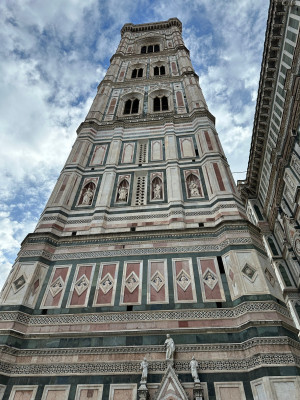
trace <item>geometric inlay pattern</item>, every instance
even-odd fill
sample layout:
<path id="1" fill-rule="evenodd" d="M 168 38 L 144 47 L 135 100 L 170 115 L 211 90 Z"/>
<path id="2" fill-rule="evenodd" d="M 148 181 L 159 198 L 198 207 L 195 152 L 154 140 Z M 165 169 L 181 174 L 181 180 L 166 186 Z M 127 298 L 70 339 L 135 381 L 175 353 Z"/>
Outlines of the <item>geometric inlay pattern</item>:
<path id="1" fill-rule="evenodd" d="M 210 269 L 208 268 L 205 273 L 203 277 L 203 280 L 206 285 L 212 290 L 213 290 L 218 281 L 217 277 L 214 272 Z"/>
<path id="2" fill-rule="evenodd" d="M 257 274 L 256 273 L 256 269 L 255 269 L 247 263 L 246 263 L 242 270 L 242 273 L 252 282 L 254 282 L 255 279 Z"/>
<path id="3" fill-rule="evenodd" d="M 64 282 L 60 275 L 51 285 L 50 287 L 50 291 L 53 297 L 55 297 L 59 292 L 63 290 L 64 284 Z"/>
<path id="4" fill-rule="evenodd" d="M 125 285 L 131 294 L 139 285 L 139 279 L 135 272 L 133 271 L 132 271 L 127 278 L 125 282 Z"/>
<path id="5" fill-rule="evenodd" d="M 77 281 L 75 284 L 74 288 L 79 296 L 88 288 L 89 282 L 89 281 L 85 274 L 83 274 Z"/>
<path id="6" fill-rule="evenodd" d="M 157 292 L 159 292 L 162 287 L 164 286 L 165 282 L 164 276 L 158 271 L 156 271 L 152 276 L 150 280 L 150 282 L 153 287 L 156 291 Z"/>
<path id="7" fill-rule="evenodd" d="M 99 287 L 105 295 L 107 293 L 113 288 L 114 284 L 114 280 L 110 273 L 107 273 L 102 279 L 99 284 Z"/>
<path id="8" fill-rule="evenodd" d="M 177 276 L 176 280 L 178 285 L 184 290 L 182 291 L 186 291 L 189 286 L 191 283 L 191 279 L 187 272 L 182 269 Z"/>
<path id="9" fill-rule="evenodd" d="M 13 287 L 15 294 L 18 291 L 25 285 L 26 281 L 25 277 L 26 276 L 22 275 L 16 279 L 13 283 Z"/>

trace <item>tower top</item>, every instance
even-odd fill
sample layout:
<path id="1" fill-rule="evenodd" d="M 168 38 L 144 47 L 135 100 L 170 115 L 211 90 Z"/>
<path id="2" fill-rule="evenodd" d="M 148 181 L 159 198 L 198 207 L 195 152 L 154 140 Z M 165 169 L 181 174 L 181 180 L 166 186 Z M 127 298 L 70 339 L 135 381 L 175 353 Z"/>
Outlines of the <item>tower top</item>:
<path id="1" fill-rule="evenodd" d="M 171 18 L 169 19 L 170 20 L 151 23 L 139 24 L 135 25 L 131 23 L 125 24 L 121 30 L 121 35 L 122 37 L 125 32 L 131 31 L 129 32 L 137 32 L 148 31 L 164 29 L 169 28 L 173 26 L 177 26 L 179 29 L 181 33 L 182 31 L 182 25 L 181 21 L 177 18 Z"/>

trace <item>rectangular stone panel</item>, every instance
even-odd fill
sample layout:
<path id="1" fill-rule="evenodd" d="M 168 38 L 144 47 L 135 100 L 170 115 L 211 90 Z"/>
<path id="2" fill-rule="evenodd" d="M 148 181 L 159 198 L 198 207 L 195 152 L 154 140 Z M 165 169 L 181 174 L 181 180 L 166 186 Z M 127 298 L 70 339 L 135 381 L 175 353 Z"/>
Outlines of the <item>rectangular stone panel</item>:
<path id="1" fill-rule="evenodd" d="M 114 305 L 115 294 L 116 290 L 117 282 L 117 276 L 118 272 L 119 264 L 118 262 L 113 263 L 101 263 L 99 273 L 96 289 L 93 306 L 110 306 Z"/>
<path id="2" fill-rule="evenodd" d="M 142 286 L 142 261 L 131 261 L 124 263 L 123 272 L 122 286 L 121 293 L 121 299 L 120 304 L 141 304 Z"/>
<path id="3" fill-rule="evenodd" d="M 123 150 L 121 162 L 124 163 L 133 163 L 133 160 L 135 148 L 135 143 L 133 142 L 125 142 L 123 146 Z"/>
<path id="4" fill-rule="evenodd" d="M 174 290 L 174 294 L 175 302 L 181 303 L 192 302 L 196 302 L 196 291 L 195 286 L 194 275 L 192 265 L 192 261 L 189 257 L 185 259 L 173 259 L 172 262 L 173 272 Z"/>
<path id="5" fill-rule="evenodd" d="M 95 146 L 95 147 L 90 164 L 91 165 L 102 165 L 104 162 L 105 157 L 107 149 L 107 145 L 106 144 L 104 145 Z"/>
<path id="6" fill-rule="evenodd" d="M 38 387 L 37 385 L 33 386 L 34 385 L 22 386 L 17 385 L 12 388 L 9 398 L 9 400 L 34 400 L 35 398 Z"/>
<path id="7" fill-rule="evenodd" d="M 69 393 L 70 389 L 70 385 L 46 385 L 43 392 L 42 399 L 40 400 L 67 400 L 68 398 Z"/>
<path id="8" fill-rule="evenodd" d="M 216 400 L 246 400 L 243 384 L 242 382 L 215 382 L 215 386 Z"/>
<path id="9" fill-rule="evenodd" d="M 66 287 L 70 271 L 71 265 L 65 266 L 58 266 L 54 267 L 47 287 L 45 293 L 42 303 L 41 308 L 55 308 L 60 307 Z"/>
<path id="10" fill-rule="evenodd" d="M 151 143 L 151 160 L 154 161 L 159 161 L 163 160 L 162 142 L 162 140 L 153 140 Z"/>
<path id="11" fill-rule="evenodd" d="M 147 304 L 158 304 L 169 303 L 168 286 L 167 264 L 167 260 L 149 260 L 148 265 L 148 273 L 147 296 Z"/>
<path id="12" fill-rule="evenodd" d="M 217 259 L 214 257 L 212 258 L 197 258 L 200 279 L 200 283 L 202 292 L 203 302 L 213 302 L 226 301 L 221 278 L 217 262 Z"/>
<path id="13" fill-rule="evenodd" d="M 136 400 L 137 393 L 137 389 L 136 384 L 112 384 L 114 385 L 110 385 L 109 400 Z"/>
<path id="14" fill-rule="evenodd" d="M 100 400 L 102 399 L 103 385 L 77 385 L 75 400 Z"/>
<path id="15" fill-rule="evenodd" d="M 72 307 L 83 307 L 87 305 L 89 293 L 91 288 L 92 280 L 95 264 L 89 265 L 83 264 L 85 265 L 77 265 L 76 270 L 73 281 L 67 306 Z"/>

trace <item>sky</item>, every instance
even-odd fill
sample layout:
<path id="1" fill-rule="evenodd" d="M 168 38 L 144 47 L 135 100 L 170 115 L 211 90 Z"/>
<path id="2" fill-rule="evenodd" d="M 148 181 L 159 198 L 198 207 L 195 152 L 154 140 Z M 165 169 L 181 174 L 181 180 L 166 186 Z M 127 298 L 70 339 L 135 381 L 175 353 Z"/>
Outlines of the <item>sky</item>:
<path id="1" fill-rule="evenodd" d="M 1 288 L 16 258 L 22 241 L 28 233 L 33 232 L 67 157 L 76 138 L 76 129 L 85 118 L 96 92 L 97 86 L 103 78 L 120 40 L 120 30 L 125 23 L 137 24 L 165 20 L 175 16 L 182 21 L 185 45 L 190 51 L 191 58 L 210 111 L 216 118 L 216 126 L 235 179 L 244 179 L 247 167 L 262 56 L 269 0 L 174 0 L 170 1 L 146 0 L 1 0 L 0 5 L 0 168 L 0 286 Z"/>

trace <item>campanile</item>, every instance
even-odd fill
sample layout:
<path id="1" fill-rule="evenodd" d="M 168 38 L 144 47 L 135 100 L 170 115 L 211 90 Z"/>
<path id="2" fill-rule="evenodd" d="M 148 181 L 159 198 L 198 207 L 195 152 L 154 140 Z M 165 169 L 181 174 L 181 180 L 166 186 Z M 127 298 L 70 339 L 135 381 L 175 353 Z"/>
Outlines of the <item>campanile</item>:
<path id="1" fill-rule="evenodd" d="M 165 21 L 138 25 L 126 24 L 121 31 L 121 40 L 86 118 L 79 126 L 75 143 L 35 230 L 26 237 L 1 295 L 0 314 L 1 363 L 0 372 L 0 399 L 18 400 L 87 399 L 131 400 L 140 399 L 172 400 L 177 399 L 214 400 L 277 399 L 280 393 L 288 393 L 291 400 L 299 393 L 299 371 L 300 349 L 296 330 L 283 300 L 279 284 L 266 256 L 258 228 L 248 221 L 215 128 L 215 118 L 209 111 L 182 37 L 182 24 L 176 17 Z"/>

